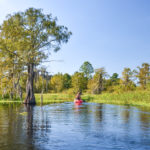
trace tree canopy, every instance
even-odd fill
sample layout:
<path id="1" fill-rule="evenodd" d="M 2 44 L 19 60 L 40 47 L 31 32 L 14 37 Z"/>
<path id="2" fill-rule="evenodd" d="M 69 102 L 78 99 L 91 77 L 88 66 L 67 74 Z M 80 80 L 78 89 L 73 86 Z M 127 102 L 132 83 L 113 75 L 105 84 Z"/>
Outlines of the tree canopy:
<path id="1" fill-rule="evenodd" d="M 62 43 L 67 43 L 69 38 L 70 38 L 71 33 L 72 32 L 68 31 L 68 28 L 62 25 L 58 25 L 57 22 L 57 18 L 53 18 L 51 14 L 44 14 L 41 9 L 30 8 L 23 12 L 19 12 L 15 13 L 12 15 L 8 15 L 6 20 L 4 21 L 0 27 L 0 47 L 1 65 L 2 63 L 4 68 L 5 66 L 4 76 L 8 71 L 8 69 L 11 70 L 11 74 L 15 70 L 19 69 L 20 71 L 24 71 L 26 68 L 28 72 L 27 87 L 27 95 L 25 103 L 35 103 L 35 100 L 33 88 L 34 72 L 34 68 L 39 65 L 45 60 L 49 58 L 50 51 L 53 50 L 56 52 L 60 49 Z"/>
<path id="2" fill-rule="evenodd" d="M 80 71 L 84 73 L 87 78 L 90 78 L 92 73 L 94 72 L 94 71 L 93 67 L 91 63 L 87 61 L 85 61 L 80 68 Z"/>
<path id="3" fill-rule="evenodd" d="M 72 86 L 73 88 L 75 93 L 81 91 L 82 91 L 87 88 L 87 80 L 88 82 L 87 77 L 84 76 L 84 73 L 79 72 L 75 72 L 72 77 Z"/>
<path id="4" fill-rule="evenodd" d="M 50 50 L 58 51 L 60 48 L 61 43 L 66 43 L 68 40 L 71 34 L 72 33 L 68 31 L 67 27 L 63 26 L 57 25 L 57 19 L 52 17 L 51 13 L 47 15 L 43 14 L 41 9 L 30 8 L 23 12 L 19 12 L 12 15 L 8 15 L 6 20 L 3 23 L 0 28 L 0 46 L 1 52 L 7 56 L 15 58 L 17 56 L 16 61 L 20 63 L 21 62 L 28 66 L 29 63 L 33 63 L 37 65 L 41 63 L 43 59 L 46 59 L 49 55 Z"/>

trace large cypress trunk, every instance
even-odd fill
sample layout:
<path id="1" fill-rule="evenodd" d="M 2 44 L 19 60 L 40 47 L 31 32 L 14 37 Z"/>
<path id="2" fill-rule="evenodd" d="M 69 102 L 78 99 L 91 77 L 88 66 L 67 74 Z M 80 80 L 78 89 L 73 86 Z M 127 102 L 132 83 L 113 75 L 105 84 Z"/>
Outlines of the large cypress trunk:
<path id="1" fill-rule="evenodd" d="M 34 75 L 34 64 L 29 64 L 28 67 L 28 76 L 26 88 L 26 98 L 24 102 L 26 104 L 36 104 L 35 99 L 33 87 Z"/>

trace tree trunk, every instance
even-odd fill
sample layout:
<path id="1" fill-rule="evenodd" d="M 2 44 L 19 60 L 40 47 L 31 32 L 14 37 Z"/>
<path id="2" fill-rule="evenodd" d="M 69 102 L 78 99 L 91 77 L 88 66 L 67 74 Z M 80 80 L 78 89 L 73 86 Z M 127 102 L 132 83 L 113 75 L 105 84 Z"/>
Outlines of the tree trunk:
<path id="1" fill-rule="evenodd" d="M 34 64 L 29 64 L 28 67 L 28 76 L 26 88 L 26 98 L 24 102 L 26 104 L 36 104 L 35 99 L 33 87 L 34 75 Z"/>
<path id="2" fill-rule="evenodd" d="M 18 92 L 19 96 L 21 101 L 22 101 L 22 89 L 20 85 L 18 85 L 18 89 L 19 87 Z"/>

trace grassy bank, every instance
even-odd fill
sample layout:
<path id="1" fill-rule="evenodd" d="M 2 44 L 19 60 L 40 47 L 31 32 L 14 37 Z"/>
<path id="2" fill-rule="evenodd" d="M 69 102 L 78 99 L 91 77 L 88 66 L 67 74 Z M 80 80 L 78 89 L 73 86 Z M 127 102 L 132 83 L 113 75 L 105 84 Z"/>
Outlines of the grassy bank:
<path id="1" fill-rule="evenodd" d="M 43 101 L 41 101 L 41 94 L 35 94 L 36 102 L 37 104 L 41 104 L 41 103 L 45 104 L 56 103 L 69 102 L 73 101 L 74 97 L 73 95 L 64 94 L 60 93 L 61 94 L 43 94 Z M 0 104 L 9 104 L 16 103 L 20 104 L 24 102 L 19 99 L 13 100 L 8 99 L 4 99 L 0 98 Z"/>
<path id="2" fill-rule="evenodd" d="M 69 102 L 73 101 L 74 97 L 73 95 L 58 93 L 60 94 L 43 94 L 43 99 L 42 103 L 45 104 L 54 103 Z M 36 101 L 39 105 L 41 102 L 41 94 L 35 94 L 36 100 Z"/>
<path id="3" fill-rule="evenodd" d="M 133 91 L 131 92 L 117 93 L 106 93 L 99 95 L 84 95 L 83 98 L 84 100 L 89 102 L 104 103 L 113 104 L 124 105 L 141 106 L 149 106 L 150 108 L 150 91 Z"/>
<path id="4" fill-rule="evenodd" d="M 110 104 L 126 105 L 143 106 L 149 106 L 150 108 L 150 91 L 136 91 L 132 92 L 127 92 L 118 94 L 116 93 L 104 93 L 100 95 L 87 94 L 83 94 L 82 97 L 83 100 L 87 102 L 105 103 Z M 73 101 L 74 97 L 74 95 L 65 94 L 59 93 L 61 94 L 43 94 L 43 104 L 55 103 L 68 102 Z M 7 100 L 0 100 L 0 104 L 13 103 L 22 103 L 22 101 L 18 100 L 12 101 L 5 99 Z M 37 104 L 41 104 L 41 95 L 39 94 L 35 94 Z"/>

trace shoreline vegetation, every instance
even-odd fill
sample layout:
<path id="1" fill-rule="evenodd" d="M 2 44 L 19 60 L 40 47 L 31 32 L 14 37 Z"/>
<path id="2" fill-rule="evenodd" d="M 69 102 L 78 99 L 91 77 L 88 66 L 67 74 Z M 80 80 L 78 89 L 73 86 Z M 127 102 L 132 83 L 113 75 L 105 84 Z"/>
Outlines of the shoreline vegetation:
<path id="1" fill-rule="evenodd" d="M 100 103 L 109 104 L 122 105 L 139 106 L 143 106 L 150 107 L 150 91 L 129 91 L 131 92 L 117 93 L 105 93 L 97 95 L 95 94 L 86 94 L 86 93 L 82 95 L 82 99 L 86 102 Z M 47 94 L 43 94 L 43 98 L 41 100 L 41 94 L 35 94 L 36 102 L 37 105 L 44 104 L 56 103 L 69 102 L 73 102 L 74 98 L 74 96 L 73 94 L 55 93 L 53 94 L 49 93 Z M 14 100 L 6 99 L 1 99 L 0 102 L 0 104 L 10 104 L 14 103 L 21 104 L 24 102 L 19 99 Z"/>

